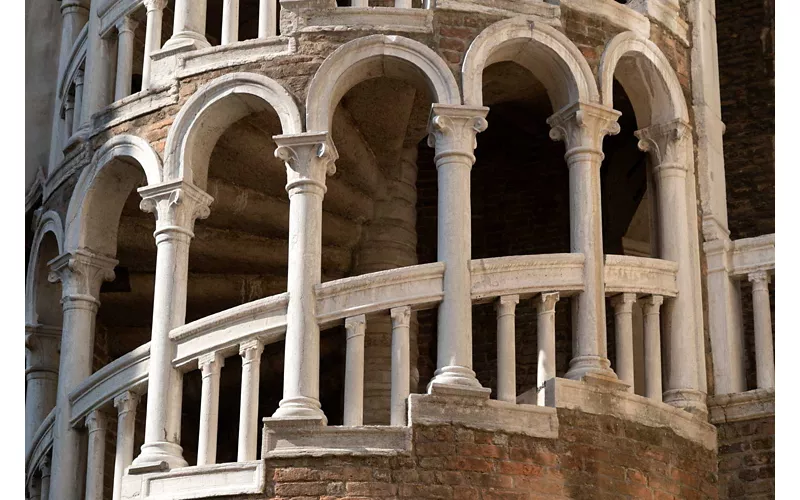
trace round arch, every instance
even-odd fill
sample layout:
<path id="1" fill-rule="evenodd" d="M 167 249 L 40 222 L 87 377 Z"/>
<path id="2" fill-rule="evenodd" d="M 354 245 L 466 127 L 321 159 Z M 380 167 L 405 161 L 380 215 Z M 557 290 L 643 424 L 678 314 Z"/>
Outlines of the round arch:
<path id="1" fill-rule="evenodd" d="M 608 107 L 613 107 L 613 83 L 616 76 L 630 98 L 636 115 L 639 128 L 645 128 L 651 125 L 665 123 L 676 120 L 689 123 L 688 107 L 678 77 L 664 54 L 652 41 L 645 39 L 633 32 L 625 32 L 616 36 L 607 44 L 602 56 L 598 76 L 603 104 Z M 625 70 L 617 72 L 617 68 Z"/>
<path id="2" fill-rule="evenodd" d="M 205 190 L 211 153 L 219 138 L 230 125 L 249 114 L 272 108 L 280 119 L 283 134 L 297 134 L 302 132 L 302 118 L 294 99 L 284 87 L 274 80 L 262 75 L 242 72 L 224 75 L 204 85 L 182 107 L 168 133 L 165 151 L 165 181 L 185 180 Z"/>
<path id="3" fill-rule="evenodd" d="M 368 79 L 385 76 L 401 79 L 408 79 L 408 68 L 414 69 L 424 77 L 435 103 L 458 105 L 461 101 L 457 82 L 448 66 L 432 49 L 417 41 L 400 36 L 391 35 L 371 35 L 348 42 L 329 55 L 319 68 L 311 82 L 306 101 L 306 124 L 308 132 L 324 132 L 329 130 L 335 108 L 343 96 L 358 83 Z M 401 62 L 401 67 L 393 67 L 384 63 L 387 57 Z"/>
<path id="4" fill-rule="evenodd" d="M 82 248 L 87 248 L 100 254 L 113 257 L 116 253 L 116 241 L 119 218 L 126 198 L 141 180 L 143 172 L 148 185 L 156 185 L 162 181 L 162 166 L 158 155 L 146 140 L 132 135 L 124 134 L 111 138 L 96 152 L 91 162 L 82 172 L 78 180 L 69 203 L 65 227 L 64 251 L 72 251 Z"/>
<path id="5" fill-rule="evenodd" d="M 462 69 L 462 80 L 465 106 L 483 106 L 483 71 L 494 63 L 510 61 L 521 65 L 530 71 L 546 88 L 554 111 L 576 102 L 599 102 L 599 95 L 592 71 L 579 49 L 562 33 L 550 26 L 519 18 L 514 18 L 493 24 L 484 30 L 472 43 L 466 54 Z"/>
<path id="6" fill-rule="evenodd" d="M 38 262 L 43 241 L 48 232 L 53 234 L 57 249 L 56 253 L 59 255 L 64 252 L 64 234 L 63 225 L 60 216 L 55 212 L 51 210 L 44 213 L 40 218 L 34 236 L 28 263 L 28 271 L 26 276 L 25 297 L 25 320 L 27 325 L 33 325 L 38 324 L 37 302 L 38 292 L 38 284 L 40 281 Z M 48 279 L 45 275 L 44 279 Z"/>

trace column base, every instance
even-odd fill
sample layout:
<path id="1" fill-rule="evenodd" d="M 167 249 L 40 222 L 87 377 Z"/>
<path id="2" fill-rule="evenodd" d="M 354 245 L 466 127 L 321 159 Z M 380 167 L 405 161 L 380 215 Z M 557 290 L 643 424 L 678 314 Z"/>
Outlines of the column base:
<path id="1" fill-rule="evenodd" d="M 189 466 L 182 456 L 182 446 L 169 442 L 156 442 L 154 443 L 144 444 L 141 448 L 141 453 L 132 463 L 126 473 L 133 475 L 160 471 L 164 471 Z"/>
<path id="2" fill-rule="evenodd" d="M 295 419 L 310 420 L 321 420 L 322 425 L 327 425 L 327 418 L 321 408 L 321 404 L 317 399 L 306 397 L 297 397 L 293 398 L 285 398 L 280 401 L 279 407 L 273 415 L 271 419 L 282 420 L 291 420 Z"/>
<path id="3" fill-rule="evenodd" d="M 158 52 L 162 54 L 171 54 L 198 50 L 210 47 L 210 44 L 204 35 L 190 31 L 184 31 L 173 34 L 171 37 Z"/>
<path id="4" fill-rule="evenodd" d="M 706 394 L 700 391 L 692 389 L 673 389 L 663 392 L 663 402 L 675 407 L 682 409 L 690 413 L 701 416 L 708 416 L 707 398 Z"/>
<path id="5" fill-rule="evenodd" d="M 442 387 L 452 387 L 460 389 L 467 389 L 472 388 L 480 391 L 484 389 L 477 379 L 474 371 L 468 368 L 460 366 L 447 366 L 436 370 L 433 378 L 429 383 L 427 387 L 427 392 L 431 394 L 434 385 Z"/>
<path id="6" fill-rule="evenodd" d="M 595 374 L 605 378 L 618 379 L 617 375 L 610 367 L 610 362 L 607 358 L 599 356 L 579 356 L 574 358 L 570 362 L 570 368 L 563 378 L 574 380 L 582 380 L 588 374 Z"/>

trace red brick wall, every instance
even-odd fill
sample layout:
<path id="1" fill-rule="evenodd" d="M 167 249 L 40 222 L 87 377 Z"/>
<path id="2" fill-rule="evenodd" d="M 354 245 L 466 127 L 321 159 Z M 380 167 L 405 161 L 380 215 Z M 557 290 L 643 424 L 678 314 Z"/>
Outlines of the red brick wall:
<path id="1" fill-rule="evenodd" d="M 775 420 L 773 416 L 754 420 L 718 425 L 719 453 L 719 475 L 720 499 L 728 499 L 745 498 L 749 500 L 775 499 Z"/>

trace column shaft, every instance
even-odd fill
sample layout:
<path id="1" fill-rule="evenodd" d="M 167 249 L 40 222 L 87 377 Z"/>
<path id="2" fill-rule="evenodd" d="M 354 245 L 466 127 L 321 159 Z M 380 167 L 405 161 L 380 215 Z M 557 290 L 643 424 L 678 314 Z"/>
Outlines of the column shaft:
<path id="1" fill-rule="evenodd" d="M 620 380 L 629 386 L 627 391 L 633 393 L 635 384 L 634 369 L 633 326 L 633 306 L 636 301 L 636 293 L 624 293 L 613 298 L 612 301 L 615 311 L 616 363 L 614 368 Z"/>
<path id="2" fill-rule="evenodd" d="M 118 35 L 117 50 L 118 48 L 115 87 L 115 100 L 123 99 L 131 94 L 133 63 L 134 38 L 135 30 L 138 24 L 129 17 L 123 17 L 117 25 Z"/>
<path id="3" fill-rule="evenodd" d="M 74 82 L 74 104 L 72 128 L 71 128 L 70 133 L 74 135 L 79 129 L 82 119 L 83 94 L 84 86 L 84 72 L 81 70 L 77 70 Z"/>
<path id="4" fill-rule="evenodd" d="M 259 13 L 258 38 L 264 38 L 277 35 L 277 6 L 278 2 L 275 0 L 260 0 L 259 9 Z"/>
<path id="5" fill-rule="evenodd" d="M 545 407 L 545 384 L 556 377 L 556 371 L 555 322 L 555 306 L 561 296 L 558 292 L 540 294 L 534 301 L 537 308 L 537 341 L 538 353 L 537 376 L 537 404 Z"/>
<path id="6" fill-rule="evenodd" d="M 258 429 L 259 425 L 258 418 L 260 364 L 263 345 L 259 340 L 254 340 L 240 345 L 240 354 L 242 358 L 242 375 L 239 430 L 238 449 L 237 459 L 239 462 L 256 460 Z"/>
<path id="7" fill-rule="evenodd" d="M 755 340 L 755 352 L 757 375 L 757 386 L 761 389 L 770 389 L 775 387 L 775 369 L 772 324 L 768 284 L 770 279 L 767 272 L 763 271 L 749 274 L 749 280 L 752 284 L 752 297 L 754 316 Z"/>
<path id="8" fill-rule="evenodd" d="M 515 349 L 516 345 L 515 334 L 515 309 L 519 301 L 519 295 L 507 295 L 499 298 L 495 305 L 497 313 L 497 359 L 498 365 L 497 400 L 515 403 L 517 394 L 516 385 L 516 362 Z"/>
<path id="9" fill-rule="evenodd" d="M 62 24 L 61 25 L 61 36 L 59 60 L 59 69 L 58 74 L 62 75 L 65 70 L 69 60 L 73 46 L 77 37 L 89 18 L 89 2 L 86 0 L 62 0 L 61 5 Z"/>
<path id="10" fill-rule="evenodd" d="M 207 8 L 207 0 L 176 0 L 174 9 L 174 20 L 172 37 L 165 43 L 165 48 L 173 49 L 177 51 L 184 51 L 202 49 L 210 46 L 205 36 Z"/>
<path id="11" fill-rule="evenodd" d="M 662 402 L 662 367 L 661 344 L 660 309 L 663 302 L 663 298 L 659 296 L 652 296 L 644 300 L 643 308 L 644 320 L 644 346 L 645 368 L 645 393 L 646 397 Z"/>
<path id="12" fill-rule="evenodd" d="M 56 403 L 59 360 L 59 346 L 61 338 L 61 329 L 39 325 L 25 325 L 26 334 L 25 339 L 26 354 L 25 419 L 25 446 L 26 452 L 30 449 L 34 435 Z"/>
<path id="13" fill-rule="evenodd" d="M 41 500 L 50 500 L 50 487 L 51 469 L 50 458 L 46 456 L 40 468 L 41 474 Z"/>
<path id="14" fill-rule="evenodd" d="M 364 356 L 365 348 L 364 344 L 365 338 L 366 319 L 364 315 L 346 318 L 345 325 L 347 334 L 346 353 L 346 362 L 343 425 L 348 426 L 363 426 L 364 386 Z"/>
<path id="15" fill-rule="evenodd" d="M 112 500 L 120 500 L 122 491 L 122 480 L 126 468 L 132 463 L 134 450 L 134 442 L 136 409 L 138 404 L 139 396 L 131 392 L 126 392 L 114 399 L 114 404 L 118 411 L 117 431 L 115 456 L 113 490 Z"/>
<path id="16" fill-rule="evenodd" d="M 218 427 L 220 381 L 221 369 L 224 365 L 224 358 L 216 352 L 201 357 L 198 361 L 202 376 L 201 397 L 200 418 L 197 461 L 198 466 L 216 464 Z"/>
<path id="17" fill-rule="evenodd" d="M 100 28 L 100 18 L 98 12 L 101 2 L 92 2 L 90 6 L 90 15 L 88 24 L 87 43 L 87 51 L 84 74 L 86 92 L 82 101 L 81 120 L 81 126 L 91 125 L 91 117 L 113 101 L 114 89 L 112 85 L 113 69 L 116 62 L 115 51 L 115 45 L 111 39 L 101 37 Z"/>
<path id="18" fill-rule="evenodd" d="M 143 59 L 142 82 L 142 91 L 147 90 L 151 88 L 151 77 L 152 53 L 158 51 L 161 47 L 162 30 L 163 20 L 163 10 L 166 6 L 167 0 L 145 0 L 147 21 Z"/>
<path id="19" fill-rule="evenodd" d="M 238 42 L 239 14 L 239 0 L 223 0 L 223 5 L 221 43 L 223 45 Z"/>
<path id="20" fill-rule="evenodd" d="M 409 333 L 411 313 L 410 307 L 400 307 L 391 309 L 392 326 L 391 403 L 391 417 L 390 426 L 406 426 L 406 402 L 410 393 L 410 372 Z"/>
<path id="21" fill-rule="evenodd" d="M 86 475 L 85 500 L 103 500 L 103 484 L 105 453 L 107 418 L 101 411 L 95 409 L 86 419 L 86 424 L 88 431 L 88 455 Z"/>

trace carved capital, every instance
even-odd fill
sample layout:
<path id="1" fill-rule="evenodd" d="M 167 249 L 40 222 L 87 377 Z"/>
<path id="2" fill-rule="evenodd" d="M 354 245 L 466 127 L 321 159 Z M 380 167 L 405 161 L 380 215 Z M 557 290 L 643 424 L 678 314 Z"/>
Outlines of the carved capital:
<path id="1" fill-rule="evenodd" d="M 107 428 L 107 416 L 100 410 L 94 410 L 87 416 L 85 420 L 85 424 L 87 429 L 90 434 L 99 431 L 105 431 Z"/>
<path id="2" fill-rule="evenodd" d="M 84 83 L 84 71 L 80 69 L 76 71 L 75 76 L 73 80 L 75 86 L 78 87 L 82 87 Z"/>
<path id="3" fill-rule="evenodd" d="M 354 317 L 350 317 L 345 320 L 345 324 L 347 339 L 351 338 L 365 335 L 366 318 L 364 314 Z"/>
<path id="4" fill-rule="evenodd" d="M 651 155 L 654 167 L 663 169 L 667 168 L 687 171 L 685 152 L 687 141 L 690 136 L 691 128 L 689 124 L 680 120 L 675 120 L 670 122 L 651 126 L 633 133 L 639 140 L 638 146 L 640 150 L 647 152 Z"/>
<path id="5" fill-rule="evenodd" d="M 411 312 L 411 308 L 407 306 L 392 308 L 390 312 L 392 323 L 392 328 L 403 327 L 409 327 L 410 323 Z"/>
<path id="6" fill-rule="evenodd" d="M 768 285 L 770 282 L 770 274 L 766 271 L 757 271 L 748 274 L 748 279 L 752 284 L 753 291 L 768 291 Z"/>
<path id="7" fill-rule="evenodd" d="M 163 233 L 178 233 L 193 237 L 194 222 L 198 219 L 206 219 L 210 214 L 210 206 L 213 201 L 212 197 L 192 184 L 182 181 L 172 181 L 153 186 L 142 187 L 138 191 L 143 198 L 140 204 L 142 210 L 156 215 L 156 237 Z"/>
<path id="8" fill-rule="evenodd" d="M 117 408 L 118 416 L 121 417 L 125 414 L 135 412 L 139 401 L 139 395 L 130 391 L 126 391 L 114 398 L 114 407 Z"/>
<path id="9" fill-rule="evenodd" d="M 84 249 L 80 249 L 73 252 L 63 254 L 48 263 L 51 270 L 47 278 L 51 283 L 62 282 L 62 297 L 67 300 L 80 299 L 97 302 L 102 281 L 111 281 L 115 279 L 114 269 L 118 263 L 118 260 L 96 254 Z"/>
<path id="10" fill-rule="evenodd" d="M 61 329 L 59 328 L 42 325 L 25 325 L 25 332 L 26 362 L 26 374 L 34 372 L 49 372 L 54 374 L 58 374 L 61 336 Z"/>
<path id="11" fill-rule="evenodd" d="M 644 315 L 648 315 L 659 314 L 661 305 L 662 305 L 664 300 L 663 296 L 656 295 L 652 295 L 642 300 L 642 306 Z"/>
<path id="12" fill-rule="evenodd" d="M 167 4 L 169 0 L 144 0 L 143 4 L 145 6 L 148 13 L 152 11 L 163 11 Z"/>
<path id="13" fill-rule="evenodd" d="M 198 358 L 198 365 L 201 371 L 203 378 L 213 375 L 219 374 L 225 363 L 225 360 L 221 353 L 216 352 L 200 355 Z"/>
<path id="14" fill-rule="evenodd" d="M 51 475 L 52 464 L 51 463 L 51 459 L 49 455 L 45 455 L 42 459 L 39 466 L 42 478 L 49 478 Z"/>
<path id="15" fill-rule="evenodd" d="M 71 14 L 81 13 L 84 15 L 88 15 L 89 9 L 89 0 L 62 0 L 61 6 L 60 10 L 63 18 Z"/>
<path id="16" fill-rule="evenodd" d="M 264 348 L 264 344 L 258 339 L 255 339 L 244 342 L 239 345 L 239 352 L 243 359 L 243 364 L 250 363 L 260 358 Z"/>
<path id="17" fill-rule="evenodd" d="M 620 127 L 617 121 L 621 113 L 613 109 L 598 104 L 577 102 L 562 109 L 547 119 L 547 123 L 551 126 L 550 137 L 553 141 L 564 141 L 567 149 L 566 158 L 579 153 L 592 153 L 603 157 L 602 148 L 603 139 L 607 135 L 617 135 L 620 131 Z"/>
<path id="18" fill-rule="evenodd" d="M 516 306 L 519 302 L 519 295 L 506 295 L 498 298 L 494 305 L 499 317 L 500 316 L 509 315 L 514 315 Z"/>
<path id="19" fill-rule="evenodd" d="M 534 298 L 534 304 L 536 305 L 538 314 L 545 314 L 554 313 L 556 304 L 560 299 L 560 292 L 552 292 L 550 293 L 543 293 Z"/>
<path id="20" fill-rule="evenodd" d="M 334 175 L 336 171 L 335 163 L 338 158 L 338 153 L 328 132 L 320 133 L 306 133 L 290 135 L 279 135 L 273 137 L 278 147 L 275 152 L 275 157 L 284 161 L 287 169 L 287 181 L 286 190 L 291 195 L 309 190 L 314 191 L 318 194 L 322 195 L 326 192 L 325 181 L 326 176 Z"/>
<path id="21" fill-rule="evenodd" d="M 475 160 L 474 151 L 477 146 L 477 134 L 484 131 L 489 127 L 486 118 L 490 109 L 486 107 L 477 107 L 453 105 L 433 104 L 431 111 L 428 129 L 428 145 L 435 148 L 435 162 L 449 156 L 458 155 L 467 157 L 471 165 Z"/>
<path id="22" fill-rule="evenodd" d="M 133 19 L 129 16 L 124 16 L 119 19 L 115 25 L 118 31 L 119 35 L 128 32 L 133 34 L 138 26 L 138 22 Z"/>
<path id="23" fill-rule="evenodd" d="M 610 302 L 615 311 L 616 314 L 631 314 L 632 312 L 633 304 L 635 304 L 637 300 L 637 295 L 634 293 L 622 293 L 613 297 Z"/>

